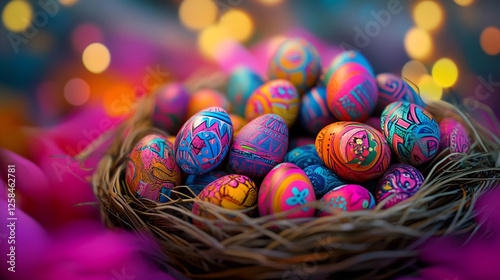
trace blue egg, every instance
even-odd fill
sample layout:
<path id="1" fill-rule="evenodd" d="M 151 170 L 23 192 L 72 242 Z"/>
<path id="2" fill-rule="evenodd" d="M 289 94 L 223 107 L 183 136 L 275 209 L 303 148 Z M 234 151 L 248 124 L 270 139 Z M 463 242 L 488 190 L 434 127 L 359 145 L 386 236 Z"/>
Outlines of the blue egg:
<path id="1" fill-rule="evenodd" d="M 366 58 L 360 53 L 354 50 L 348 50 L 350 51 L 345 51 L 339 54 L 333 59 L 324 76 L 324 85 L 327 86 L 331 77 L 335 71 L 343 65 L 350 62 L 356 63 L 361 65 L 368 70 L 368 71 L 374 78 L 375 75 L 372 67 Z"/>
<path id="2" fill-rule="evenodd" d="M 227 87 L 227 96 L 232 106 L 233 112 L 234 113 L 244 117 L 245 111 L 247 101 L 253 92 L 263 84 L 263 80 L 253 71 L 246 67 L 239 67 L 233 71 L 229 79 Z"/>
<path id="3" fill-rule="evenodd" d="M 331 170 L 324 166 L 319 164 L 309 166 L 304 169 L 304 173 L 308 176 L 312 184 L 317 198 L 323 197 L 327 193 L 331 190 L 339 186 L 345 185 L 347 183 L 339 177 Z"/>
<path id="4" fill-rule="evenodd" d="M 312 134 L 316 135 L 326 126 L 336 121 L 336 119 L 328 108 L 327 101 L 327 95 L 325 87 L 315 87 L 309 91 L 302 97 L 302 101 L 299 116 L 300 122 L 301 120 L 302 127 Z"/>
<path id="5" fill-rule="evenodd" d="M 308 145 L 300 146 L 288 152 L 284 158 L 284 162 L 288 162 L 294 164 L 300 168 L 303 169 L 311 165 L 319 164 L 323 165 L 322 161 L 318 154 L 314 144 L 310 144 Z"/>

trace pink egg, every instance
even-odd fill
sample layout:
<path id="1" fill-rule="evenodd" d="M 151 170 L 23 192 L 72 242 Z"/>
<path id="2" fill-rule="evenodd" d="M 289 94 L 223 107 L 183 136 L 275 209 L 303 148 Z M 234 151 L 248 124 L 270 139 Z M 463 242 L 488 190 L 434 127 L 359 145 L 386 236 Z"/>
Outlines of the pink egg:
<path id="1" fill-rule="evenodd" d="M 441 151 L 447 148 L 450 148 L 450 153 L 468 153 L 470 146 L 470 141 L 469 136 L 466 130 L 462 124 L 456 120 L 451 118 L 445 118 L 439 123 L 440 137 L 440 149 Z"/>
<path id="2" fill-rule="evenodd" d="M 423 175 L 414 167 L 407 164 L 400 163 L 391 165 L 381 178 L 376 189 L 376 199 L 378 203 L 384 201 L 383 208 L 389 208 L 407 199 L 416 193 L 420 188 L 424 181 Z"/>
<path id="3" fill-rule="evenodd" d="M 321 211 L 318 216 L 323 216 L 334 215 L 340 212 L 349 211 L 355 211 L 371 209 L 375 207 L 376 203 L 374 198 L 368 190 L 361 186 L 352 184 L 340 186 L 326 193 L 320 201 L 325 205 L 331 208 L 327 210 Z"/>
<path id="4" fill-rule="evenodd" d="M 302 169 L 291 163 L 281 163 L 273 168 L 264 179 L 260 187 L 258 195 L 258 206 L 260 215 L 262 216 L 275 214 L 297 208 L 301 209 L 289 213 L 285 218 L 296 218 L 313 217 L 315 212 L 315 208 L 301 206 L 311 201 L 315 201 L 316 199 L 313 186 L 309 179 Z"/>
<path id="5" fill-rule="evenodd" d="M 367 69 L 359 64 L 355 63 L 346 63 L 336 70 L 331 77 L 327 86 L 327 103 L 330 110 L 338 120 L 351 121 L 358 121 L 362 122 L 368 118 L 375 108 L 378 97 L 378 91 L 376 81 Z"/>

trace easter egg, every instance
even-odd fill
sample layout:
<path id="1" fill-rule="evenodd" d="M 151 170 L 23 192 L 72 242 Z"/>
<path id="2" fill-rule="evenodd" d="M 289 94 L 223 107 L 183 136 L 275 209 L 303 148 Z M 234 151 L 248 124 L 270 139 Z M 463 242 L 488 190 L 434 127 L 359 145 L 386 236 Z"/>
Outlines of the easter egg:
<path id="1" fill-rule="evenodd" d="M 388 105 L 381 115 L 381 123 L 385 138 L 396 155 L 401 162 L 408 163 L 417 166 L 422 164 L 430 160 L 437 154 L 440 141 L 440 132 L 439 127 L 433 116 L 422 108 L 414 104 L 404 101 L 398 101 Z"/>
<path id="2" fill-rule="evenodd" d="M 323 127 L 336 121 L 335 117 L 333 115 L 328 108 L 327 102 L 326 91 L 326 87 L 315 87 L 309 91 L 302 97 L 302 101 L 299 114 L 299 118 L 303 128 L 304 128 L 310 133 L 316 135 Z"/>
<path id="3" fill-rule="evenodd" d="M 198 196 L 198 199 L 202 201 L 206 201 L 226 209 L 237 210 L 242 210 L 249 209 L 256 205 L 258 192 L 255 183 L 249 178 L 242 175 L 233 174 L 224 176 L 212 182 L 205 187 Z M 215 218 L 213 215 L 203 210 L 199 203 L 195 202 L 193 206 L 193 213 L 202 217 L 211 218 Z"/>
<path id="4" fill-rule="evenodd" d="M 364 121 L 369 117 L 375 108 L 378 97 L 378 89 L 374 78 L 367 69 L 360 65 L 355 63 L 346 63 L 339 67 L 333 74 L 327 86 L 327 101 L 328 107 L 333 114 L 338 120 L 351 121 Z"/>
<path id="5" fill-rule="evenodd" d="M 174 154 L 178 165 L 188 174 L 204 174 L 214 169 L 222 162 L 228 151 L 233 137 L 233 130 L 231 121 L 227 113 L 221 107 L 213 107 L 201 111 L 193 116 L 184 124 L 176 138 L 174 149 Z"/>
<path id="6" fill-rule="evenodd" d="M 374 72 L 370 64 L 366 58 L 360 53 L 354 50 L 351 50 L 342 52 L 336 56 L 334 58 L 331 62 L 324 76 L 324 85 L 328 85 L 330 79 L 335 71 L 343 65 L 347 63 L 356 63 L 366 68 L 369 73 L 374 76 Z"/>
<path id="7" fill-rule="evenodd" d="M 135 193 L 139 197 L 144 197 L 159 202 L 167 202 L 172 188 L 181 183 L 181 172 L 175 161 L 172 151 L 169 147 L 166 138 L 160 135 L 151 134 L 144 137 L 137 143 L 130 154 L 127 164 L 125 175 L 127 185 L 131 192 Z"/>
<path id="8" fill-rule="evenodd" d="M 186 114 L 190 97 L 188 91 L 179 83 L 173 83 L 166 85 L 157 90 L 154 97 L 154 108 L 152 114 L 152 119 L 155 126 L 165 130 L 170 133 L 176 134 L 186 119 Z"/>
<path id="9" fill-rule="evenodd" d="M 233 71 L 229 79 L 227 87 L 227 96 L 232 106 L 233 112 L 241 116 L 245 116 L 245 112 L 246 104 L 248 99 L 255 90 L 263 84 L 263 80 L 255 73 L 247 67 L 239 67 Z"/>
<path id="10" fill-rule="evenodd" d="M 288 80 L 273 80 L 268 82 L 267 82 L 257 89 L 250 97 L 247 102 L 245 113 L 245 118 L 250 121 L 264 114 L 275 114 L 281 117 L 289 127 L 294 123 L 298 115 L 300 107 L 300 100 L 299 95 L 294 86 Z"/>
<path id="11" fill-rule="evenodd" d="M 278 48 L 276 52 L 271 59 L 269 66 L 268 72 L 270 80 L 275 79 L 286 79 L 292 83 L 300 93 L 304 93 L 315 85 L 321 73 L 321 59 L 315 47 L 305 40 L 298 38 L 293 38 L 284 41 Z"/>
<path id="12" fill-rule="evenodd" d="M 288 149 L 288 129 L 281 117 L 273 114 L 266 114 L 255 119 L 242 128 L 238 135 L 235 138 L 231 147 L 229 158 L 230 165 L 237 173 L 246 175 L 254 179 L 263 179 L 269 171 L 275 166 L 283 161 Z"/>
<path id="13" fill-rule="evenodd" d="M 445 118 L 439 123 L 440 137 L 440 151 L 444 150 L 449 147 L 449 153 L 468 153 L 471 144 L 468 133 L 462 124 L 458 121 L 454 119 L 450 118 Z"/>
<path id="14" fill-rule="evenodd" d="M 239 132 L 247 123 L 247 121 L 242 117 L 238 115 L 234 114 L 229 114 L 229 116 L 233 125 L 233 139 Z"/>
<path id="15" fill-rule="evenodd" d="M 349 184 L 340 186 L 330 191 L 321 198 L 320 202 L 327 206 L 328 206 L 327 210 L 322 210 L 317 216 L 323 216 L 334 215 L 340 212 L 366 210 L 375 208 L 376 204 L 375 200 L 371 193 L 368 190 L 361 186 L 353 184 Z"/>
<path id="16" fill-rule="evenodd" d="M 189 101 L 188 105 L 188 109 L 187 116 L 188 118 L 205 109 L 212 107 L 220 107 L 225 110 L 228 110 L 229 104 L 228 100 L 226 98 L 223 94 L 216 90 L 208 88 L 201 88 L 193 93 Z"/>
<path id="17" fill-rule="evenodd" d="M 326 193 L 335 188 L 342 185 L 346 184 L 344 180 L 339 177 L 332 171 L 328 168 L 321 164 L 317 164 L 308 166 L 304 169 L 304 173 L 308 176 L 313 186 L 315 193 L 316 197 L 319 198 L 323 197 Z"/>
<path id="18" fill-rule="evenodd" d="M 389 166 L 391 157 L 390 149 L 382 134 L 373 128 L 364 124 L 353 122 L 336 122 L 324 128 L 318 135 L 316 139 L 316 148 L 320 157 L 325 165 L 343 179 L 358 182 L 367 181 L 381 176 Z"/>
<path id="19" fill-rule="evenodd" d="M 293 209 L 299 207 L 299 210 L 289 213 L 286 218 L 293 218 L 314 217 L 315 209 L 311 207 L 300 207 L 308 202 L 316 200 L 313 187 L 310 181 L 302 169 L 291 163 L 281 163 L 273 168 L 264 179 L 259 189 L 258 196 L 258 204 L 259 214 L 262 216 L 275 214 Z"/>
<path id="20" fill-rule="evenodd" d="M 284 158 L 284 162 L 288 162 L 296 165 L 302 169 L 306 168 L 308 166 L 316 164 L 323 164 L 323 163 L 317 152 L 314 144 L 304 145 L 305 146 L 298 147 L 288 152 Z"/>
<path id="21" fill-rule="evenodd" d="M 421 98 L 407 82 L 401 78 L 393 74 L 389 73 L 381 73 L 376 76 L 376 80 L 378 88 L 379 96 L 378 101 L 376 107 L 376 111 L 382 112 L 385 107 L 391 103 L 397 101 L 407 101 L 415 104 L 419 106 L 424 107 L 425 105 Z"/>
<path id="22" fill-rule="evenodd" d="M 414 167 L 408 164 L 398 163 L 391 166 L 380 179 L 376 192 L 376 199 L 379 204 L 387 198 L 389 199 L 384 202 L 383 208 L 389 208 L 398 203 L 414 195 L 420 188 L 424 181 L 423 175 Z"/>
<path id="23" fill-rule="evenodd" d="M 184 188 L 180 191 L 187 195 L 192 197 L 194 192 L 194 196 L 198 196 L 201 192 L 207 185 L 224 176 L 229 175 L 223 171 L 214 170 L 205 174 L 197 175 L 192 174 L 188 175 L 184 183 L 186 185 L 191 189 L 192 193 L 188 190 Z"/>

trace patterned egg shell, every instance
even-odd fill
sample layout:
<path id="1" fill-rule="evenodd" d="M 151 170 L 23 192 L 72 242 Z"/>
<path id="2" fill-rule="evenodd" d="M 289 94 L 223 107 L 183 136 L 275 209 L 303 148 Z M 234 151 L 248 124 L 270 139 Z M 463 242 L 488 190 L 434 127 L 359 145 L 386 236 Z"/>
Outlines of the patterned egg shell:
<path id="1" fill-rule="evenodd" d="M 208 173 L 199 175 L 188 175 L 184 183 L 186 185 L 191 189 L 195 196 L 198 196 L 201 192 L 207 185 L 224 176 L 229 175 L 224 171 L 213 170 Z M 184 188 L 180 191 L 187 195 L 192 196 L 194 195 L 188 190 Z"/>
<path id="2" fill-rule="evenodd" d="M 378 97 L 378 91 L 375 79 L 364 67 L 356 63 L 346 63 L 339 67 L 333 74 L 327 86 L 327 101 L 328 107 L 333 114 L 338 120 L 351 121 L 364 121 L 369 117 L 375 108 Z"/>
<path id="3" fill-rule="evenodd" d="M 327 102 L 326 87 L 315 87 L 306 93 L 302 98 L 302 103 L 300 109 L 299 118 L 303 127 L 310 133 L 316 135 L 323 127 L 336 121 L 335 117 L 333 115 L 328 108 Z"/>
<path id="4" fill-rule="evenodd" d="M 421 98 L 407 82 L 401 78 L 393 74 L 389 73 L 381 73 L 376 76 L 376 80 L 378 88 L 379 94 L 378 103 L 377 101 L 376 110 L 378 112 L 382 112 L 386 106 L 393 102 L 398 101 L 407 101 L 415 104 L 422 107 L 425 107 L 425 105 Z"/>
<path id="5" fill-rule="evenodd" d="M 462 124 L 458 121 L 454 119 L 450 118 L 445 118 L 439 123 L 440 135 L 440 149 L 441 151 L 447 148 L 450 148 L 450 153 L 468 153 L 471 144 L 469 136 L 466 130 Z"/>
<path id="6" fill-rule="evenodd" d="M 347 63 L 356 63 L 362 66 L 367 69 L 369 73 L 373 76 L 375 76 L 372 67 L 366 58 L 360 53 L 354 50 L 350 50 L 342 52 L 336 56 L 334 58 L 330 64 L 324 76 L 324 85 L 328 85 L 330 79 L 335 71 L 343 65 Z"/>
<path id="7" fill-rule="evenodd" d="M 318 164 L 323 164 L 323 163 L 317 152 L 314 144 L 304 145 L 305 146 L 298 147 L 288 152 L 285 157 L 283 161 L 294 164 L 303 169 L 311 165 Z"/>
<path id="8" fill-rule="evenodd" d="M 340 186 L 330 191 L 322 197 L 320 201 L 325 205 L 329 207 L 329 209 L 320 211 L 318 216 L 322 216 L 335 215 L 340 212 L 351 211 L 355 211 L 373 209 L 376 205 L 375 199 L 372 195 L 368 190 L 361 186 L 352 184 Z"/>
<path id="9" fill-rule="evenodd" d="M 415 194 L 420 188 L 424 181 L 423 175 L 414 167 L 408 164 L 398 163 L 391 166 L 382 177 L 379 182 L 376 192 L 376 200 L 378 204 L 384 201 L 383 208 L 389 208 L 402 201 L 407 199 Z"/>
<path id="10" fill-rule="evenodd" d="M 342 185 L 346 184 L 344 180 L 339 177 L 332 171 L 323 165 L 316 164 L 314 165 L 310 165 L 303 170 L 310 180 L 312 184 L 317 198 L 323 197 L 326 193 L 335 188 Z"/>
<path id="11" fill-rule="evenodd" d="M 258 193 L 255 183 L 249 178 L 242 175 L 233 174 L 231 175 L 227 175 L 220 178 L 207 185 L 198 196 L 198 200 L 206 201 L 226 209 L 237 210 L 243 210 L 248 209 L 256 205 Z M 215 217 L 203 210 L 199 203 L 195 202 L 193 206 L 193 213 L 200 216 L 213 219 Z"/>
<path id="12" fill-rule="evenodd" d="M 275 79 L 285 79 L 290 81 L 297 89 L 300 93 L 304 93 L 316 84 L 321 73 L 321 59 L 315 47 L 304 39 L 297 38 L 293 38 L 284 41 L 278 48 L 276 52 L 271 59 L 268 72 L 270 80 Z"/>
<path id="13" fill-rule="evenodd" d="M 231 121 L 227 113 L 221 107 L 213 107 L 202 111 L 193 116 L 184 124 L 176 138 L 174 149 L 174 154 L 178 165 L 188 174 L 204 174 L 216 168 L 224 159 L 229 149 L 233 135 L 233 130 Z"/>
<path id="14" fill-rule="evenodd" d="M 263 80 L 253 71 L 246 67 L 237 67 L 231 75 L 227 87 L 227 95 L 228 99 L 231 103 L 233 112 L 241 116 L 245 116 L 245 110 L 247 101 L 253 92 L 263 84 Z"/>
<path id="15" fill-rule="evenodd" d="M 254 179 L 263 179 L 272 168 L 283 161 L 288 149 L 288 129 L 282 118 L 273 114 L 267 114 L 257 118 L 246 125 L 235 138 L 232 145 L 229 157 L 230 166 L 238 173 L 246 175 Z"/>
<path id="16" fill-rule="evenodd" d="M 181 172 L 175 161 L 172 150 L 169 147 L 168 141 L 164 136 L 151 134 L 144 137 L 135 145 L 128 159 L 125 177 L 126 177 L 126 183 L 130 190 L 139 197 L 147 198 L 159 202 L 166 202 L 170 196 L 172 188 L 181 183 Z"/>
<path id="17" fill-rule="evenodd" d="M 229 114 L 229 116 L 233 125 L 233 140 L 239 132 L 247 123 L 247 121 L 242 117 L 238 115 L 233 114 Z"/>
<path id="18" fill-rule="evenodd" d="M 250 97 L 247 102 L 245 113 L 245 118 L 250 121 L 264 114 L 275 114 L 281 117 L 289 127 L 294 123 L 298 115 L 300 107 L 300 100 L 299 95 L 294 86 L 288 80 L 272 80 L 259 87 Z"/>
<path id="19" fill-rule="evenodd" d="M 179 83 L 174 83 L 161 87 L 155 94 L 154 103 L 154 107 L 152 115 L 153 122 L 155 126 L 165 130 L 170 133 L 176 134 L 181 126 L 186 120 L 186 114 L 190 97 L 188 91 Z"/>
<path id="20" fill-rule="evenodd" d="M 437 154 L 440 141 L 440 133 L 439 126 L 432 115 L 417 105 L 404 101 L 398 101 L 388 105 L 382 114 L 381 119 L 382 130 L 384 131 L 384 135 L 391 148 L 397 156 L 400 161 L 406 163 L 416 166 L 420 165 L 430 160 Z"/>
<path id="21" fill-rule="evenodd" d="M 203 110 L 207 109 L 211 107 L 219 107 L 225 110 L 229 110 L 229 103 L 227 99 L 223 94 L 216 90 L 208 88 L 203 88 L 194 92 L 188 103 L 188 108 L 187 117 L 191 117 L 197 113 Z"/>
<path id="22" fill-rule="evenodd" d="M 262 216 L 275 214 L 293 209 L 299 207 L 299 209 L 288 214 L 285 218 L 294 218 L 313 217 L 315 213 L 315 209 L 311 207 L 300 207 L 308 202 L 316 200 L 312 184 L 302 169 L 291 163 L 281 163 L 271 170 L 264 179 L 260 187 L 258 195 L 258 204 L 259 214 Z"/>
<path id="23" fill-rule="evenodd" d="M 316 148 L 320 157 L 325 165 L 342 178 L 346 180 L 357 182 L 369 181 L 382 175 L 389 166 L 391 158 L 391 153 L 387 142 L 384 138 L 382 134 L 373 128 L 364 124 L 353 122 L 336 122 L 324 128 L 318 135 L 316 139 Z"/>

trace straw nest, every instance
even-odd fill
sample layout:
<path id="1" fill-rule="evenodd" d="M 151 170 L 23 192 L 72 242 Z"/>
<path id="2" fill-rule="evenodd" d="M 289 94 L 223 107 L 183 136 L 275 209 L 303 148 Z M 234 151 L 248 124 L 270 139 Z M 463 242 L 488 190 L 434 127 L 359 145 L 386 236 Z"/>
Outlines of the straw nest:
<path id="1" fill-rule="evenodd" d="M 471 136 L 472 145 L 470 153 L 454 163 L 438 156 L 423 172 L 426 179 L 420 190 L 413 197 L 389 209 L 381 209 L 379 205 L 375 210 L 342 213 L 342 215 L 292 220 L 277 220 L 276 216 L 250 217 L 235 211 L 226 210 L 211 204 L 200 202 L 216 219 L 208 220 L 195 215 L 189 210 L 194 198 L 184 195 L 186 186 L 177 186 L 180 198 L 162 204 L 146 199 L 135 198 L 125 184 L 125 171 L 128 154 L 140 138 L 150 133 L 167 134 L 151 125 L 152 98 L 146 98 L 136 112 L 117 132 L 108 153 L 102 158 L 92 179 L 94 192 L 99 201 L 102 220 L 109 228 L 120 227 L 154 238 L 160 245 L 160 256 L 163 263 L 190 278 L 221 279 L 327 279 L 334 277 L 353 279 L 382 279 L 413 270 L 420 265 L 417 261 L 417 248 L 431 237 L 455 234 L 465 234 L 471 238 L 478 228 L 473 209 L 476 201 L 484 192 L 498 185 L 500 174 L 498 164 L 500 140 L 487 129 L 467 116 L 456 107 L 444 102 L 431 103 L 427 109 L 439 120 L 446 116 L 460 120 Z M 203 230 L 192 224 L 193 219 L 206 225 L 207 229 Z M 319 202 L 312 202 L 308 206 L 323 209 Z M 229 220 L 224 218 L 223 214 L 229 214 L 240 218 Z"/>

